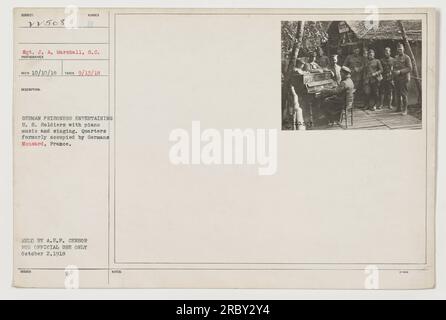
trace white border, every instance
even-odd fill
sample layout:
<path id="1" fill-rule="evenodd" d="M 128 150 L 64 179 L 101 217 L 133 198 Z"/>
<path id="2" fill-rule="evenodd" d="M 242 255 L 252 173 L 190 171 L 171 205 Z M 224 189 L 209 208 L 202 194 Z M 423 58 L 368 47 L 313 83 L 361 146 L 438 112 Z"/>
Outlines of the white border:
<path id="1" fill-rule="evenodd" d="M 82 0 L 24 1 L 2 0 L 0 4 L 1 39 L 0 64 L 1 75 L 0 90 L 0 234 L 0 299 L 94 299 L 98 298 L 117 299 L 314 299 L 442 299 L 446 298 L 446 232 L 446 223 L 445 219 L 446 207 L 446 168 L 442 163 L 446 163 L 445 130 L 441 128 L 446 125 L 446 120 L 440 106 L 438 112 L 439 117 L 438 128 L 438 177 L 436 224 L 437 230 L 437 288 L 432 290 L 410 291 L 356 291 L 340 290 L 336 291 L 316 290 L 148 290 L 87 290 L 75 291 L 71 290 L 15 289 L 11 287 L 12 279 L 12 124 L 12 43 L 12 8 L 16 7 L 37 6 L 48 7 L 72 5 L 96 7 L 152 7 L 243 8 L 272 8 L 276 7 L 291 8 L 332 8 L 336 3 L 332 1 L 312 0 L 311 2 L 286 0 L 277 1 L 247 0 L 232 1 L 218 0 L 208 1 L 178 0 L 112 1 L 101 0 L 92 1 Z M 446 31 L 440 15 L 446 10 L 446 3 L 441 0 L 420 1 L 400 0 L 369 1 L 359 0 L 345 0 L 339 3 L 340 8 L 354 8 L 372 6 L 381 6 L 389 8 L 428 7 L 437 7 L 439 12 L 440 36 L 444 36 Z M 445 67 L 440 57 L 439 64 L 440 85 L 439 90 L 439 107 L 445 100 L 446 88 L 444 84 Z M 439 57 L 444 56 L 444 46 L 442 41 L 439 45 Z"/>

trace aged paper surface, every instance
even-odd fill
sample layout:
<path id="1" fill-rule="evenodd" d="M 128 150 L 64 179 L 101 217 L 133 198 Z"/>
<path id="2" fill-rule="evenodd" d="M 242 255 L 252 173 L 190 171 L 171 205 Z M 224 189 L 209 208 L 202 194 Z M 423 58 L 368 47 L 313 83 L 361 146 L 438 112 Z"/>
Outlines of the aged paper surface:
<path id="1" fill-rule="evenodd" d="M 14 11 L 14 264 L 14 285 L 18 287 L 146 288 L 322 288 L 409 289 L 432 288 L 435 284 L 434 236 L 437 67 L 437 27 L 434 9 L 381 9 L 371 15 L 361 10 L 330 9 L 324 10 L 216 10 L 19 8 Z M 385 48 L 396 62 L 386 65 Z M 337 53 L 337 67 L 331 60 Z"/>

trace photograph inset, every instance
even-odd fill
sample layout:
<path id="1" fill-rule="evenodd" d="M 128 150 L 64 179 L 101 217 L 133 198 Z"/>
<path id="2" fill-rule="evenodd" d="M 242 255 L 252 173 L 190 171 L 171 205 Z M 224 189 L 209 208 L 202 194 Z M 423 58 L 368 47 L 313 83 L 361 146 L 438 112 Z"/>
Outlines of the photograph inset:
<path id="1" fill-rule="evenodd" d="M 282 78 L 282 130 L 307 130 L 384 129 L 422 129 L 422 20 L 391 20 L 369 21 L 362 21 L 283 21 L 281 28 Z"/>

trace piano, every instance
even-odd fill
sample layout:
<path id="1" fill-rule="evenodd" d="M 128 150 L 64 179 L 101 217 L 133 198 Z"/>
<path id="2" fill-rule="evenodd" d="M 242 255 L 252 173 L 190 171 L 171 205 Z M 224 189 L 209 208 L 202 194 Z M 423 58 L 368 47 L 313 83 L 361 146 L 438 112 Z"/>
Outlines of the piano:
<path id="1" fill-rule="evenodd" d="M 320 107 L 321 98 L 325 97 L 322 91 L 327 90 L 334 89 L 338 86 L 336 81 L 331 72 L 332 71 L 325 71 L 321 73 L 307 73 L 303 74 L 295 73 L 293 81 L 292 81 L 301 102 L 301 106 L 303 110 L 305 122 L 313 123 L 313 112 Z"/>
<path id="2" fill-rule="evenodd" d="M 325 71 L 322 73 L 312 73 L 308 74 L 300 75 L 302 78 L 302 82 L 306 89 L 306 94 L 311 95 L 320 96 L 322 91 L 328 89 L 333 89 L 337 87 L 337 84 L 330 71 Z"/>

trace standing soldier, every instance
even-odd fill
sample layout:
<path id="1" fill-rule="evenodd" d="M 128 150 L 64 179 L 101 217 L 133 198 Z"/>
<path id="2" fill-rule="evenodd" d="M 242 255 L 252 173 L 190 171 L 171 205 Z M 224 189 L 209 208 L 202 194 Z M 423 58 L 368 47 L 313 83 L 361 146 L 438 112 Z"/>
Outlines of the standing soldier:
<path id="1" fill-rule="evenodd" d="M 345 58 L 346 58 L 344 54 L 344 52 L 342 48 L 343 47 L 338 47 L 336 51 L 336 53 L 338 57 L 338 64 L 339 66 L 343 66 L 344 64 Z"/>
<path id="2" fill-rule="evenodd" d="M 341 75 L 341 68 L 338 64 L 338 55 L 336 54 L 334 54 L 330 56 L 330 61 L 329 65 L 323 70 L 330 71 L 332 75 L 334 80 L 336 81 L 338 85 L 340 84 L 342 80 Z"/>
<path id="3" fill-rule="evenodd" d="M 318 50 L 318 55 L 317 62 L 319 66 L 323 69 L 328 67 L 330 63 L 330 58 L 325 55 L 323 50 L 322 47 L 319 47 Z"/>
<path id="4" fill-rule="evenodd" d="M 356 89 L 357 95 L 356 93 L 357 96 L 362 87 L 363 74 L 364 64 L 364 59 L 362 55 L 360 54 L 360 50 L 359 46 L 355 46 L 354 49 L 353 54 L 347 56 L 345 60 L 343 65 L 347 67 L 347 68 L 351 70 L 351 79 L 353 82 Z"/>
<path id="5" fill-rule="evenodd" d="M 369 109 L 375 112 L 376 108 L 376 104 L 379 103 L 379 87 L 382 76 L 383 68 L 381 64 L 380 60 L 375 58 L 375 52 L 373 49 L 369 49 L 368 54 L 368 60 L 365 67 L 364 82 L 365 104 L 365 110 Z M 371 101 L 373 98 L 373 104 L 371 107 Z"/>
<path id="6" fill-rule="evenodd" d="M 397 105 L 397 112 L 402 112 L 403 115 L 407 115 L 408 99 L 408 90 L 410 79 L 410 74 L 412 70 L 412 63 L 409 56 L 404 53 L 404 46 L 401 42 L 397 47 L 398 54 L 394 60 L 394 65 L 393 72 L 395 84 L 395 93 Z"/>
<path id="7" fill-rule="evenodd" d="M 381 59 L 381 63 L 383 68 L 383 79 L 381 83 L 380 90 L 380 106 L 383 107 L 385 106 L 391 109 L 392 103 L 392 94 L 394 89 L 393 72 L 394 59 L 391 55 L 391 49 L 387 46 L 384 51 L 384 58 Z"/>

